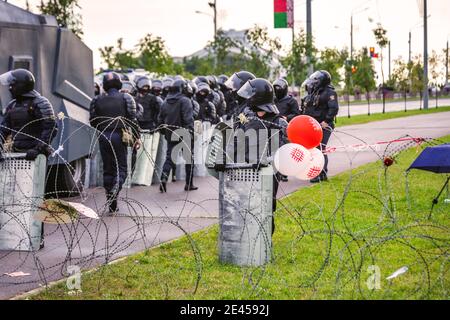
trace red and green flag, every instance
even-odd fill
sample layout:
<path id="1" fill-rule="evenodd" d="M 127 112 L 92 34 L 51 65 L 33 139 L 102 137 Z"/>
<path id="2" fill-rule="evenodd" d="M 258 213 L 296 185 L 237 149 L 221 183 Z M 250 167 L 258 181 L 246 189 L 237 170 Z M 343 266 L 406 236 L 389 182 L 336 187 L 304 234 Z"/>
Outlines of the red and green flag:
<path id="1" fill-rule="evenodd" d="M 274 28 L 294 28 L 294 0 L 274 0 Z"/>

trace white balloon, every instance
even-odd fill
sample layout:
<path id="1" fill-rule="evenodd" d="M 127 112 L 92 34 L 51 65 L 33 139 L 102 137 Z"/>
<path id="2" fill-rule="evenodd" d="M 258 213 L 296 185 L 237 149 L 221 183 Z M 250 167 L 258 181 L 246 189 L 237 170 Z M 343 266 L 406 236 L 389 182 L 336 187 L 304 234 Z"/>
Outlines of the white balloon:
<path id="1" fill-rule="evenodd" d="M 311 155 L 310 161 L 305 169 L 300 172 L 300 173 L 296 175 L 297 178 L 303 181 L 308 181 L 315 178 L 320 175 L 323 169 L 325 164 L 325 160 L 324 155 L 319 149 L 315 148 L 310 150 L 310 157 Z"/>
<path id="2" fill-rule="evenodd" d="M 273 167 L 280 173 L 286 176 L 295 176 L 306 169 L 309 165 L 311 158 L 310 152 L 304 147 L 300 145 L 291 143 L 283 146 L 275 153 Z"/>

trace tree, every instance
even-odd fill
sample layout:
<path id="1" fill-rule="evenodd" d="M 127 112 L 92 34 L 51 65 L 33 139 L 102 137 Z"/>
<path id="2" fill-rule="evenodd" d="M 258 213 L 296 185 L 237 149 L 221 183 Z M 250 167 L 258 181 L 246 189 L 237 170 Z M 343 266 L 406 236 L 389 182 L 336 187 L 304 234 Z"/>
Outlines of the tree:
<path id="1" fill-rule="evenodd" d="M 170 74 L 174 74 L 178 71 L 181 71 L 179 74 L 181 74 L 182 70 L 176 70 L 176 67 L 172 58 L 168 53 L 165 44 L 164 40 L 160 37 L 156 37 L 151 34 L 147 34 L 145 37 L 140 40 L 137 46 L 138 52 L 138 67 L 149 71 L 154 72 L 160 75 Z"/>
<path id="2" fill-rule="evenodd" d="M 441 59 L 443 58 L 434 50 L 433 50 L 429 58 L 429 64 L 430 84 L 436 88 L 442 85 L 444 81 L 445 77 L 445 59 Z"/>
<path id="3" fill-rule="evenodd" d="M 370 115 L 370 92 L 376 88 L 375 77 L 375 71 L 373 63 L 367 48 L 363 48 L 356 56 L 354 59 L 355 71 L 353 75 L 353 80 L 356 87 L 363 89 L 366 93 L 366 98 L 368 105 L 368 115 Z"/>
<path id="4" fill-rule="evenodd" d="M 301 29 L 298 34 L 294 36 L 292 47 L 285 58 L 281 60 L 284 67 L 287 69 L 288 73 L 292 79 L 293 84 L 299 86 L 303 83 L 308 76 L 308 65 L 306 57 L 307 57 L 307 52 L 311 51 L 313 59 L 312 63 L 315 64 L 315 58 L 317 51 L 312 41 L 311 48 L 308 48 L 308 44 L 306 35 L 305 31 Z"/>
<path id="5" fill-rule="evenodd" d="M 378 24 L 377 28 L 373 30 L 375 38 L 377 43 L 380 48 L 380 54 L 381 68 L 383 87 L 385 84 L 384 66 L 383 61 L 384 61 L 383 56 L 383 49 L 389 44 L 389 40 L 387 37 L 387 30 L 384 29 L 381 24 Z"/>
<path id="6" fill-rule="evenodd" d="M 272 75 L 278 73 L 279 70 L 274 69 L 272 63 L 277 56 L 277 54 L 282 48 L 280 40 L 277 38 L 273 39 L 269 36 L 267 28 L 262 28 L 256 25 L 255 27 L 246 31 L 246 39 L 249 43 L 249 47 L 241 46 L 241 50 L 240 61 L 244 62 L 244 69 L 253 73 L 258 77 L 264 78 L 268 78 Z"/>
<path id="7" fill-rule="evenodd" d="M 102 58 L 107 65 L 109 69 L 121 69 L 134 68 L 138 66 L 138 61 L 135 56 L 135 53 L 129 50 L 123 48 L 123 37 L 117 40 L 117 46 L 107 46 L 100 49 L 100 53 Z"/>
<path id="8" fill-rule="evenodd" d="M 422 109 L 422 99 L 424 88 L 424 79 L 423 81 L 424 73 L 424 68 L 422 62 L 422 57 L 419 55 L 412 59 L 410 67 L 411 73 L 410 71 L 411 91 L 416 94 L 419 93 L 421 99 L 421 104 L 420 109 Z"/>
<path id="9" fill-rule="evenodd" d="M 205 59 L 208 63 L 212 63 L 214 70 L 210 72 L 206 73 L 199 73 L 202 74 L 212 74 L 210 73 L 218 74 L 233 73 L 236 69 L 240 59 L 237 59 L 235 55 L 229 53 L 232 48 L 242 48 L 242 43 L 227 36 L 225 32 L 221 29 L 218 31 L 214 41 L 208 43 L 207 49 L 209 50 L 209 56 Z"/>
<path id="10" fill-rule="evenodd" d="M 43 15 L 44 14 L 55 16 L 56 19 L 59 25 L 62 27 L 70 29 L 74 34 L 81 38 L 83 34 L 82 25 L 82 18 L 81 14 L 77 12 L 81 7 L 78 0 L 46 0 L 48 1 L 41 0 L 41 4 L 37 6 Z"/>
<path id="11" fill-rule="evenodd" d="M 349 56 L 347 49 L 340 50 L 333 48 L 326 48 L 320 52 L 320 56 L 317 62 L 316 67 L 317 70 L 325 70 L 329 72 L 332 78 L 333 84 L 338 84 L 343 80 L 340 72 Z"/>
<path id="12" fill-rule="evenodd" d="M 148 34 L 139 41 L 134 50 L 125 49 L 123 46 L 123 39 L 121 38 L 117 40 L 117 46 L 107 46 L 100 49 L 100 53 L 103 60 L 107 65 L 109 69 L 118 69 L 141 68 L 160 75 L 175 74 L 184 74 L 184 69 L 182 65 L 176 64 L 168 53 L 162 38 Z"/>
<path id="13" fill-rule="evenodd" d="M 393 83 L 396 90 L 402 92 L 404 96 L 405 104 L 405 113 L 406 111 L 407 94 L 410 89 L 410 83 L 411 63 L 406 63 L 400 58 L 394 61 L 394 66 L 391 79 Z"/>

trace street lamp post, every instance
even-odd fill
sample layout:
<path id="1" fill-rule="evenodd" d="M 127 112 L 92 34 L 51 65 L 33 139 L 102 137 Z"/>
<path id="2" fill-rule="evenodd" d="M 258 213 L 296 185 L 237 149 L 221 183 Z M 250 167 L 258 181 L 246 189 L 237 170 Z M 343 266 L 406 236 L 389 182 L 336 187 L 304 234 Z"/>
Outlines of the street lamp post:
<path id="1" fill-rule="evenodd" d="M 214 1 L 208 3 L 211 8 L 213 9 L 214 15 L 213 17 L 214 21 L 214 37 L 216 40 L 217 34 L 217 5 L 216 0 L 212 0 Z"/>
<path id="2" fill-rule="evenodd" d="M 446 52 L 446 74 L 445 87 L 447 87 L 449 83 L 448 80 L 449 82 L 449 38 L 450 34 L 447 35 Z"/>
<path id="3" fill-rule="evenodd" d="M 429 102 L 428 81 L 428 11 L 427 0 L 423 0 L 423 4 L 424 28 L 424 95 L 423 100 L 424 108 L 426 111 L 429 107 Z"/>
<path id="4" fill-rule="evenodd" d="M 366 7 L 358 11 L 357 9 L 352 10 L 351 15 L 350 36 L 350 64 L 349 69 L 351 69 L 353 65 L 353 61 L 354 41 L 354 37 L 353 39 L 354 33 L 354 22 L 353 24 L 354 15 L 365 12 L 365 11 L 369 10 L 369 7 Z M 348 118 L 350 118 L 350 90 L 348 90 Z M 352 73 L 353 72 L 349 71 L 349 83 L 352 88 L 353 83 L 352 74 Z M 367 114 L 370 115 L 370 109 Z"/>
<path id="5" fill-rule="evenodd" d="M 307 17 L 306 21 L 307 25 L 306 24 L 307 36 L 307 47 L 308 53 L 307 51 L 308 67 L 308 72 L 310 76 L 313 72 L 312 57 L 312 40 L 313 42 L 312 35 L 312 0 L 306 0 L 306 9 Z"/>
<path id="6" fill-rule="evenodd" d="M 213 10 L 213 14 L 212 14 L 197 10 L 194 12 L 197 14 L 201 14 L 206 15 L 212 18 L 213 18 L 214 28 L 214 41 L 217 37 L 217 5 L 216 0 L 212 0 L 214 1 L 208 3 L 209 5 Z"/>

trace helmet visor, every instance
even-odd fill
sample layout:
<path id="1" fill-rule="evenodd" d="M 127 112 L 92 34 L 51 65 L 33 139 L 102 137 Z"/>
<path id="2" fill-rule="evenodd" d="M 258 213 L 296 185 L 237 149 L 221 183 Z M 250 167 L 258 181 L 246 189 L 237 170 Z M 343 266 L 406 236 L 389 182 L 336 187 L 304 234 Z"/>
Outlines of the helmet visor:
<path id="1" fill-rule="evenodd" d="M 230 90 L 234 91 L 238 91 L 241 87 L 242 81 L 235 73 L 233 76 L 226 81 L 224 85 Z"/>
<path id="2" fill-rule="evenodd" d="M 150 79 L 146 78 L 142 78 L 137 81 L 137 87 L 140 89 L 144 88 L 146 86 L 151 87 L 151 83 Z"/>
<path id="3" fill-rule="evenodd" d="M 248 82 L 237 92 L 238 96 L 239 96 L 245 99 L 249 99 L 254 96 L 255 92 L 255 90 L 252 86 L 250 82 Z"/>
<path id="4" fill-rule="evenodd" d="M 13 75 L 13 71 L 10 71 L 5 73 L 1 75 L 0 76 L 0 85 L 7 86 L 11 85 L 14 82 L 15 78 Z"/>

